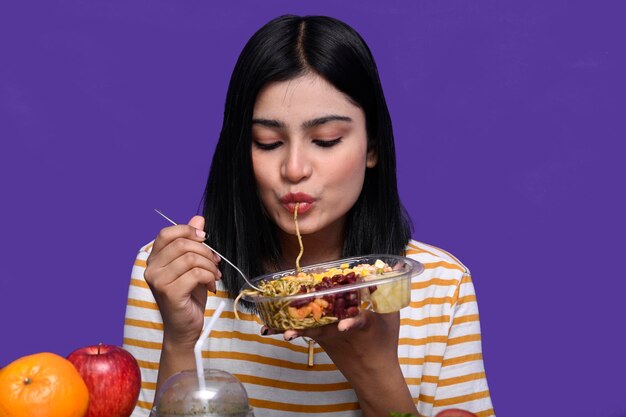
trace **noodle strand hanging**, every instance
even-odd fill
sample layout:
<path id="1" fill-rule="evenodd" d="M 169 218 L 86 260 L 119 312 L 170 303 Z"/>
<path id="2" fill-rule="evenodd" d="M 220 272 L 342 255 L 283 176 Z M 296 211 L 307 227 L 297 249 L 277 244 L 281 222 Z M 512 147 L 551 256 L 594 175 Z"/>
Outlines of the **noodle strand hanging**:
<path id="1" fill-rule="evenodd" d="M 300 251 L 296 259 L 296 270 L 297 272 L 301 272 L 301 268 L 299 263 L 304 251 L 302 239 L 301 235 L 299 231 L 298 223 L 297 218 L 299 206 L 299 202 L 298 201 L 295 205 L 294 214 L 294 220 L 297 238 L 299 243 Z"/>

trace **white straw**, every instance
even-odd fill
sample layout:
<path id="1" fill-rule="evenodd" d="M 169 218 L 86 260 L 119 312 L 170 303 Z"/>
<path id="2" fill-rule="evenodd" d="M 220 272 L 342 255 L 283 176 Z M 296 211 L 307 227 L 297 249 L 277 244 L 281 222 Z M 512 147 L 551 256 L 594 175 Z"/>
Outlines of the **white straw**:
<path id="1" fill-rule="evenodd" d="M 216 321 L 221 314 L 225 306 L 225 301 L 221 300 L 218 306 L 214 312 L 206 327 L 205 327 L 200 336 L 194 347 L 194 351 L 198 381 L 200 390 L 202 391 L 206 390 L 204 371 L 204 367 L 202 361 L 202 347 L 205 341 L 208 337 Z"/>

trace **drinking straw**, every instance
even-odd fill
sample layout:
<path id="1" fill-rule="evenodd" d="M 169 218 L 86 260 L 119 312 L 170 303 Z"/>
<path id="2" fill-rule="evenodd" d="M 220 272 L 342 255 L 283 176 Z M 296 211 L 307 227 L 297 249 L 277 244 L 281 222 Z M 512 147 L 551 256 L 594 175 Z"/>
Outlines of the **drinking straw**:
<path id="1" fill-rule="evenodd" d="M 221 314 L 225 306 L 225 301 L 221 300 L 219 304 L 205 328 L 203 330 L 199 338 L 194 347 L 194 351 L 196 366 L 199 387 L 201 391 L 206 390 L 205 379 L 204 375 L 205 371 L 202 361 L 202 347 L 205 341 L 208 337 L 215 323 Z"/>

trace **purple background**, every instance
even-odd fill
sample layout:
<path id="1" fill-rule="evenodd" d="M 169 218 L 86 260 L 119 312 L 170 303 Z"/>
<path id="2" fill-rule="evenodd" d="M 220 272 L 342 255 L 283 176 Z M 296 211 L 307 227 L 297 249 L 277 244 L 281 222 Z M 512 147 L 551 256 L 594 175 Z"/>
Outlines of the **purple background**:
<path id="1" fill-rule="evenodd" d="M 0 6 L 0 206 L 2 223 L 0 261 L 0 367 L 25 354 L 48 350 L 65 356 L 77 347 L 101 342 L 121 344 L 129 272 L 137 250 L 167 224 L 151 210 L 157 206 L 178 221 L 186 221 L 198 208 L 213 148 L 220 129 L 227 84 L 236 59 L 246 40 L 267 20 L 284 13 L 332 15 L 348 22 L 364 36 L 377 61 L 396 132 L 401 194 L 415 224 L 414 238 L 445 248 L 461 258 L 473 272 L 481 313 L 485 364 L 496 411 L 500 416 L 626 416 L 624 333 L 624 152 L 618 152 L 618 139 L 624 141 L 624 13 L 613 3 L 527 2 L 396 2 L 352 1 L 337 2 L 247 1 L 228 6 L 206 1 L 85 1 L 4 1 Z"/>

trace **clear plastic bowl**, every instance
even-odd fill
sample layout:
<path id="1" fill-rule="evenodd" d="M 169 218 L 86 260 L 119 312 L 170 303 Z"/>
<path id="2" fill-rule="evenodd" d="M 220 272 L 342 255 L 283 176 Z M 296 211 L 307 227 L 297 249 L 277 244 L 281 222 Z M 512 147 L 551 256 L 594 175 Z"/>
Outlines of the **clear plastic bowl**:
<path id="1" fill-rule="evenodd" d="M 202 389 L 199 385 L 196 370 L 188 370 L 176 373 L 168 378 L 160 389 L 150 417 L 250 417 L 254 415 L 248 403 L 248 398 L 246 390 L 239 380 L 229 373 L 224 371 L 213 369 L 207 369 L 204 374 L 206 387 Z"/>
<path id="2" fill-rule="evenodd" d="M 321 273 L 346 264 L 351 268 L 361 264 L 373 265 L 379 260 L 390 266 L 393 271 L 357 277 L 356 282 L 310 292 L 283 296 L 267 296 L 251 293 L 243 294 L 242 299 L 255 304 L 261 318 L 268 327 L 278 330 L 313 328 L 336 322 L 343 318 L 355 316 L 364 309 L 370 309 L 378 313 L 393 313 L 409 305 L 411 297 L 411 279 L 424 271 L 423 265 L 415 260 L 402 256 L 373 254 L 364 256 L 345 258 L 334 261 L 302 267 L 300 272 L 309 273 Z M 294 269 L 258 276 L 251 281 L 256 285 L 264 281 L 271 281 L 298 274 Z M 315 317 L 306 310 L 311 302 L 318 304 L 317 311 L 322 310 L 322 317 Z M 249 285 L 245 285 L 242 290 L 252 291 Z"/>

